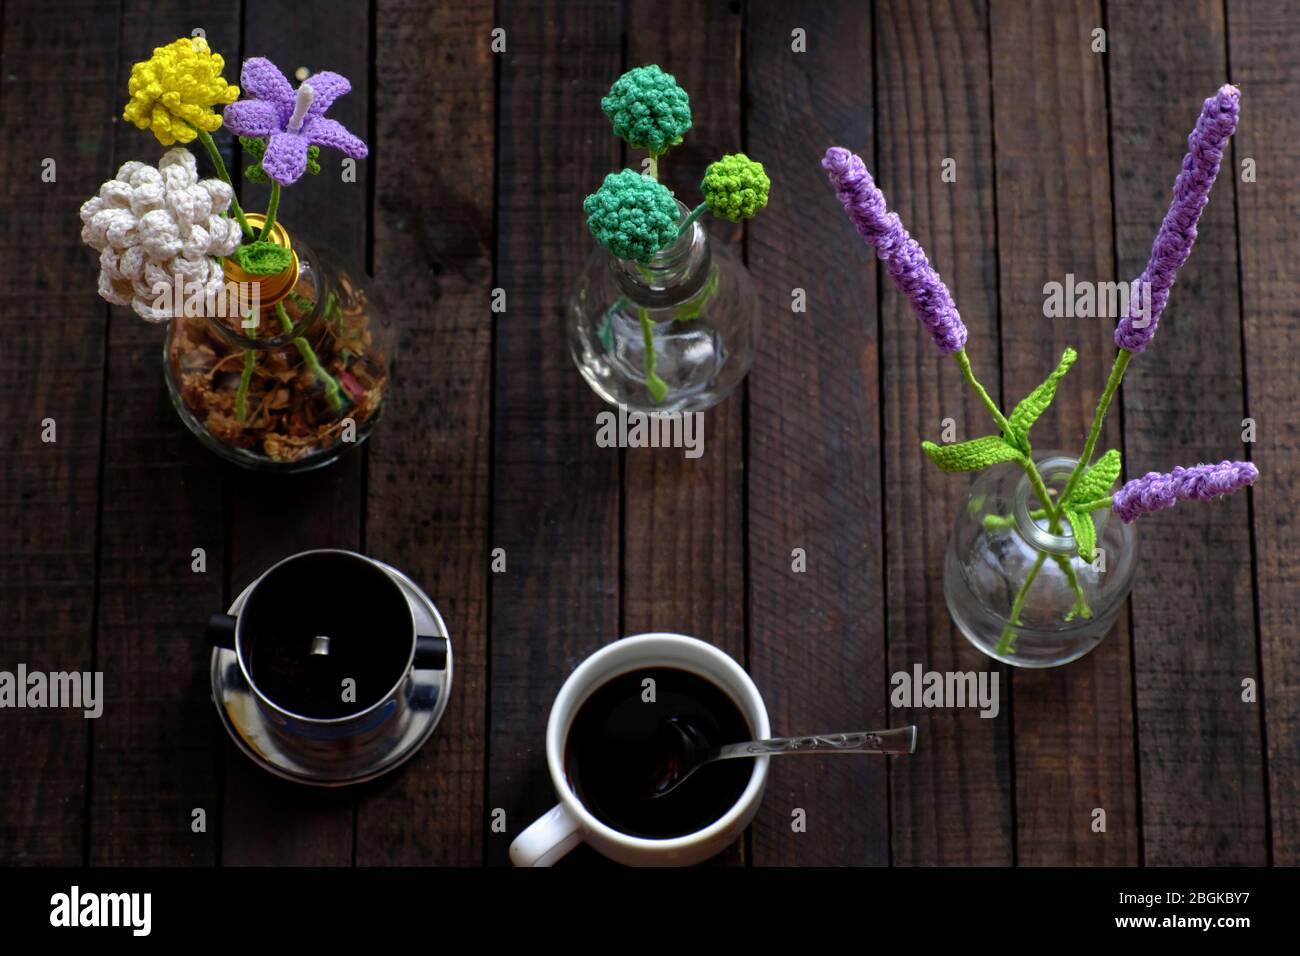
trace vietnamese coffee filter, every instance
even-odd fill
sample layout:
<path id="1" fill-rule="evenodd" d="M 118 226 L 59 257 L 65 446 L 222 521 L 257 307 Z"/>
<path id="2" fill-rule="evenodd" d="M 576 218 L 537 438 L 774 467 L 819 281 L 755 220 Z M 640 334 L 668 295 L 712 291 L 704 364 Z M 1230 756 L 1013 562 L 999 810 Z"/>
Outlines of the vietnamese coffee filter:
<path id="1" fill-rule="evenodd" d="M 285 711 L 307 718 L 330 719 L 357 714 L 386 697 L 406 674 L 411 661 L 414 627 L 411 610 L 399 586 L 381 568 L 356 556 L 333 552 L 307 554 L 274 568 L 253 591 L 241 616 L 241 637 L 252 682 L 263 695 Z"/>

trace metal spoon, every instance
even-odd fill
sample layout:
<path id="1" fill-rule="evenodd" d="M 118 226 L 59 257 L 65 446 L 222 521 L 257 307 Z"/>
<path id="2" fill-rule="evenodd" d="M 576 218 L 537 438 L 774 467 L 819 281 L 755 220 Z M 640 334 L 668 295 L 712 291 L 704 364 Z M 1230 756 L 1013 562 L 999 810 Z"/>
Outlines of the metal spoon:
<path id="1" fill-rule="evenodd" d="M 671 717 L 663 721 L 661 734 L 664 746 L 660 760 L 652 779 L 649 794 L 651 799 L 660 798 L 673 791 L 702 766 L 721 760 L 747 757 L 798 754 L 913 754 L 916 748 L 917 730 L 915 725 L 887 730 L 766 739 L 713 747 L 699 728 L 685 718 Z"/>

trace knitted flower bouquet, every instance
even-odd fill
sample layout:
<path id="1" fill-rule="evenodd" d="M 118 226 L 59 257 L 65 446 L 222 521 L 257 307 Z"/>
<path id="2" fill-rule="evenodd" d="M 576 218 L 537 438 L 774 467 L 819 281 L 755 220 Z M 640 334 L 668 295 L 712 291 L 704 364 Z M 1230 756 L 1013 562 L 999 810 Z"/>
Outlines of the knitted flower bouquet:
<path id="1" fill-rule="evenodd" d="M 692 122 L 689 98 L 671 75 L 652 65 L 635 68 L 619 77 L 601 103 L 615 133 L 633 149 L 648 151 L 644 174 L 628 168 L 608 175 L 599 189 L 584 199 L 583 207 L 591 234 L 614 261 L 605 262 L 623 284 L 599 304 L 580 294 L 576 310 L 581 323 L 588 303 L 595 309 L 592 335 L 579 328 L 574 347 L 574 359 L 597 391 L 611 400 L 633 403 L 645 392 L 651 409 L 690 407 L 681 396 L 697 388 L 712 403 L 723 397 L 716 385 L 719 368 L 727 353 L 717 340 L 724 331 L 718 318 L 732 325 L 731 352 L 735 358 L 727 377 L 742 378 L 750 357 L 740 345 L 749 340 L 751 316 L 738 310 L 753 310 L 752 291 L 742 267 L 720 251 L 706 252 L 707 234 L 695 224 L 706 211 L 735 223 L 750 218 L 767 203 L 770 183 L 761 165 L 740 153 L 726 155 L 709 166 L 700 185 L 703 201 L 689 211 L 660 180 L 660 161 L 671 148 L 681 143 Z M 637 340 L 626 342 L 619 335 L 628 316 L 639 325 Z M 706 356 L 714 365 L 688 365 L 690 356 Z M 728 303 L 735 300 L 736 315 L 726 315 Z M 670 364 L 670 381 L 660 374 Z M 697 395 L 694 408 L 706 405 Z M 621 374 L 625 380 L 611 384 Z"/>
<path id="2" fill-rule="evenodd" d="M 100 254 L 99 293 L 111 303 L 130 307 L 147 322 L 168 323 L 165 370 L 172 398 L 183 420 L 212 450 L 246 467 L 292 470 L 323 464 L 337 456 L 343 444 L 361 441 L 376 420 L 387 388 L 386 364 L 374 341 L 376 326 L 364 295 L 349 275 L 320 259 L 277 221 L 282 186 L 294 185 L 305 173 L 319 174 L 321 146 L 338 150 L 354 162 L 368 155 L 365 144 L 325 114 L 334 101 L 351 89 L 347 79 L 331 71 L 314 74 L 295 88 L 269 60 L 256 57 L 245 61 L 240 78 L 247 98 L 223 79 L 224 59 L 199 37 L 177 39 L 132 68 L 124 118 L 169 148 L 155 166 L 129 160 L 81 209 L 82 239 Z M 237 135 L 251 162 L 244 171 L 248 181 L 272 185 L 265 214 L 244 214 L 213 135 L 223 124 Z M 199 141 L 220 178 L 199 179 L 195 158 L 183 145 Z"/>
<path id="3" fill-rule="evenodd" d="M 967 332 L 946 286 L 895 214 L 891 213 L 861 159 L 843 148 L 830 148 L 822 163 L 848 215 L 862 237 L 874 247 L 892 281 L 907 298 L 941 353 L 954 356 L 962 375 L 995 422 L 997 433 L 955 444 L 921 443 L 926 456 L 943 471 L 969 472 L 1008 462 L 1022 470 L 1036 504 L 1027 522 L 1017 523 L 1015 515 L 984 512 L 980 515 L 987 561 L 1003 560 L 1016 546 L 1006 536 L 1059 536 L 1069 541 L 1071 553 L 1045 546 L 1037 550 L 1017 587 L 1005 589 L 1010 611 L 984 616 L 1001 621 L 1000 631 L 986 648 L 973 634 L 967 620 L 980 617 L 954 604 L 952 581 L 944 582 L 950 607 L 966 635 L 995 656 L 1016 664 L 1017 642 L 1026 624 L 1021 617 L 1035 594 L 1034 584 L 1050 556 L 1071 599 L 1058 626 L 1063 630 L 1094 617 L 1088 591 L 1104 575 L 1097 546 L 1102 511 L 1128 525 L 1142 515 L 1186 501 L 1204 500 L 1228 494 L 1253 483 L 1258 472 L 1250 462 L 1228 461 L 1148 474 L 1110 492 L 1121 471 L 1121 454 L 1113 449 L 1092 461 L 1107 410 L 1132 359 L 1151 343 L 1178 271 L 1189 256 L 1197 234 L 1196 227 L 1237 121 L 1240 91 L 1227 85 L 1206 101 L 1188 141 L 1189 148 L 1145 270 L 1135 282 L 1129 309 L 1113 333 L 1118 352 L 1079 457 L 1062 470 L 1068 476 L 1055 492 L 1049 490 L 1030 443 L 1030 428 L 1052 401 L 1059 383 L 1078 356 L 1067 348 L 1054 372 L 1006 415 L 977 381 L 965 350 Z M 977 579 L 989 569 L 972 566 L 964 541 L 954 559 L 968 579 Z M 982 496 L 972 495 L 972 510 L 983 509 Z M 967 580 L 960 587 L 978 587 Z"/>

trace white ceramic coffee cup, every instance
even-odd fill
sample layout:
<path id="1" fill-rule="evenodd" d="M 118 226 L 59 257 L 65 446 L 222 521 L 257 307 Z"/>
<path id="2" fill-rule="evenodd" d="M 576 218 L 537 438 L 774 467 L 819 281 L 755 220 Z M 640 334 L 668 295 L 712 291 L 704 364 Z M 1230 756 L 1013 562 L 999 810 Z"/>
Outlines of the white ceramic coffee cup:
<path id="1" fill-rule="evenodd" d="M 574 716 L 590 695 L 614 677 L 649 667 L 677 667 L 709 680 L 727 693 L 741 710 L 756 740 L 771 736 L 767 712 L 757 688 L 743 668 L 724 652 L 695 638 L 674 634 L 656 633 L 628 637 L 608 645 L 591 655 L 573 672 L 561 688 L 551 709 L 546 732 L 546 757 L 551 779 L 561 802 L 525 829 L 513 842 L 509 850 L 512 863 L 519 866 L 549 866 L 584 841 L 619 863 L 637 866 L 673 866 L 697 864 L 717 854 L 742 834 L 758 809 L 767 780 L 769 757 L 755 757 L 751 776 L 741 796 L 721 817 L 702 829 L 687 835 L 665 839 L 652 839 L 627 835 L 598 820 L 582 805 L 564 773 L 564 748 Z"/>

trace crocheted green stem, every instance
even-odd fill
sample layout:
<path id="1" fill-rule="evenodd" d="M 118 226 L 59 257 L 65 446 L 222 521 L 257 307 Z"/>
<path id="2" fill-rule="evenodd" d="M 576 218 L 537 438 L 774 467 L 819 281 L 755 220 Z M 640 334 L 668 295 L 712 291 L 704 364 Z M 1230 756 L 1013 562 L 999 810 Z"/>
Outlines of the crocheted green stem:
<path id="1" fill-rule="evenodd" d="M 258 241 L 264 241 L 268 239 L 275 224 L 280 200 L 281 187 L 279 183 L 273 180 L 263 229 L 258 237 Z"/>
<path id="2" fill-rule="evenodd" d="M 236 395 L 236 408 L 238 421 L 245 421 L 247 417 L 247 397 L 257 359 L 256 349 L 247 349 L 245 351 L 239 386 Z M 256 338 L 257 333 L 255 326 L 249 330 L 251 338 Z"/>
<path id="3" fill-rule="evenodd" d="M 982 520 L 984 528 L 988 530 L 996 530 L 1009 528 L 1016 524 L 1016 520 L 1013 515 L 1004 515 L 986 514 Z M 1112 504 L 1112 497 L 1108 497 L 1074 505 L 1074 510 L 1089 512 L 1105 508 L 1110 508 Z M 1041 508 L 1030 510 L 1030 518 L 1036 521 L 1050 516 L 1048 510 Z"/>
<path id="4" fill-rule="evenodd" d="M 1113 503 L 1113 496 L 1107 496 L 1107 497 L 1090 501 L 1085 503 L 1073 506 L 1075 511 L 1090 512 L 1104 508 L 1109 509 Z"/>
<path id="5" fill-rule="evenodd" d="M 966 351 L 963 347 L 954 354 L 965 380 L 990 413 L 1005 438 L 1012 436 L 1012 428 L 1004 415 L 974 374 Z M 1051 497 L 1031 455 L 1024 455 L 1019 462 L 1045 511 L 1050 514 L 1049 532 L 1056 535 L 1060 533 L 1060 516 L 1054 508 Z M 1066 556 L 1053 554 L 1053 559 L 1066 577 L 1076 597 L 1076 610 L 1087 618 L 1092 616 L 1084 593 L 1072 564 Z"/>
<path id="6" fill-rule="evenodd" d="M 1084 448 L 1070 476 L 1060 497 L 1054 516 L 1058 518 L 1064 513 L 1064 506 L 1082 474 L 1090 464 L 1110 404 L 1120 384 L 1133 353 L 1125 349 L 1120 349 L 1117 354 L 1105 387 L 1097 406 L 1091 428 L 1086 440 Z"/>
<path id="7" fill-rule="evenodd" d="M 653 324 L 649 318 L 648 311 L 645 307 L 640 307 L 638 311 L 643 333 L 645 356 L 645 371 L 648 388 L 657 403 L 663 401 L 668 391 L 668 386 L 655 372 L 657 360 L 653 336 Z"/>
<path id="8" fill-rule="evenodd" d="M 680 225 L 677 234 L 678 238 L 685 234 L 698 219 L 708 210 L 708 202 L 703 202 L 694 209 Z"/>
<path id="9" fill-rule="evenodd" d="M 1047 553 L 1040 550 L 1034 563 L 1017 593 L 1010 614 L 1008 625 L 1004 628 L 999 641 L 995 649 L 996 653 L 1005 654 L 1010 653 L 1016 634 L 1015 629 L 1020 623 L 1020 615 L 1027 597 L 1027 593 L 1043 564 Z"/>
<path id="10" fill-rule="evenodd" d="M 1014 515 L 1003 515 L 987 514 L 982 518 L 982 523 L 985 530 L 990 531 L 1011 528 L 1017 523 Z M 1048 513 L 1046 509 L 1039 508 L 1031 511 L 1029 516 L 1035 521 L 1046 517 Z"/>
<path id="11" fill-rule="evenodd" d="M 614 348 L 613 333 L 613 320 L 615 315 L 625 306 L 629 304 L 626 296 L 620 296 L 608 310 L 604 313 L 601 326 L 597 331 L 597 335 L 602 345 L 607 352 L 612 352 Z"/>
<path id="12" fill-rule="evenodd" d="M 1085 594 L 1069 556 L 1053 553 L 1052 558 L 1064 575 L 1075 596 L 1075 606 L 1066 616 L 1067 621 L 1072 620 L 1076 612 L 1086 618 L 1091 618 L 1092 613 Z M 1057 536 L 1061 530 L 1060 517 L 1052 510 L 1051 499 L 1045 484 L 1031 457 L 1027 456 L 1024 460 L 1026 473 L 1037 496 L 1044 505 L 1042 516 L 1048 518 L 1048 532 Z"/>
<path id="13" fill-rule="evenodd" d="M 964 379 L 987 409 L 1005 435 L 1010 435 L 1011 427 L 1005 417 L 984 388 L 975 377 L 966 350 L 962 348 L 956 352 L 954 356 L 962 372 Z"/>
<path id="14" fill-rule="evenodd" d="M 1052 502 L 1046 485 L 1031 458 L 1024 458 L 1026 472 L 1031 485 L 1044 508 L 1050 514 L 1049 531 L 1054 534 L 1059 533 L 1059 521 L 1054 514 Z"/>
<path id="15" fill-rule="evenodd" d="M 983 386 L 975 377 L 968 357 L 964 348 L 954 354 L 965 380 L 989 412 L 1005 437 L 1012 435 L 1012 429 L 1006 418 Z M 1043 507 L 1055 514 L 1052 501 L 1045 484 L 1031 456 L 1025 456 L 1019 461 Z M 1058 533 L 1059 526 L 1054 516 L 1050 529 L 1054 533 Z"/>
<path id="16" fill-rule="evenodd" d="M 304 337 L 296 336 L 292 341 L 313 374 L 322 382 L 330 408 L 338 412 L 342 407 L 342 402 L 339 383 L 323 367 L 310 343 Z M 293 325 L 282 302 L 277 302 L 274 308 L 285 332 L 292 332 Z"/>
<path id="17" fill-rule="evenodd" d="M 209 133 L 193 126 L 219 176 L 232 189 L 231 208 L 237 219 L 246 238 L 253 241 L 255 236 L 234 193 L 234 186 L 223 159 Z"/>
<path id="18" fill-rule="evenodd" d="M 659 154 L 651 152 L 649 156 L 650 165 L 648 166 L 649 176 L 657 182 L 659 181 Z"/>

